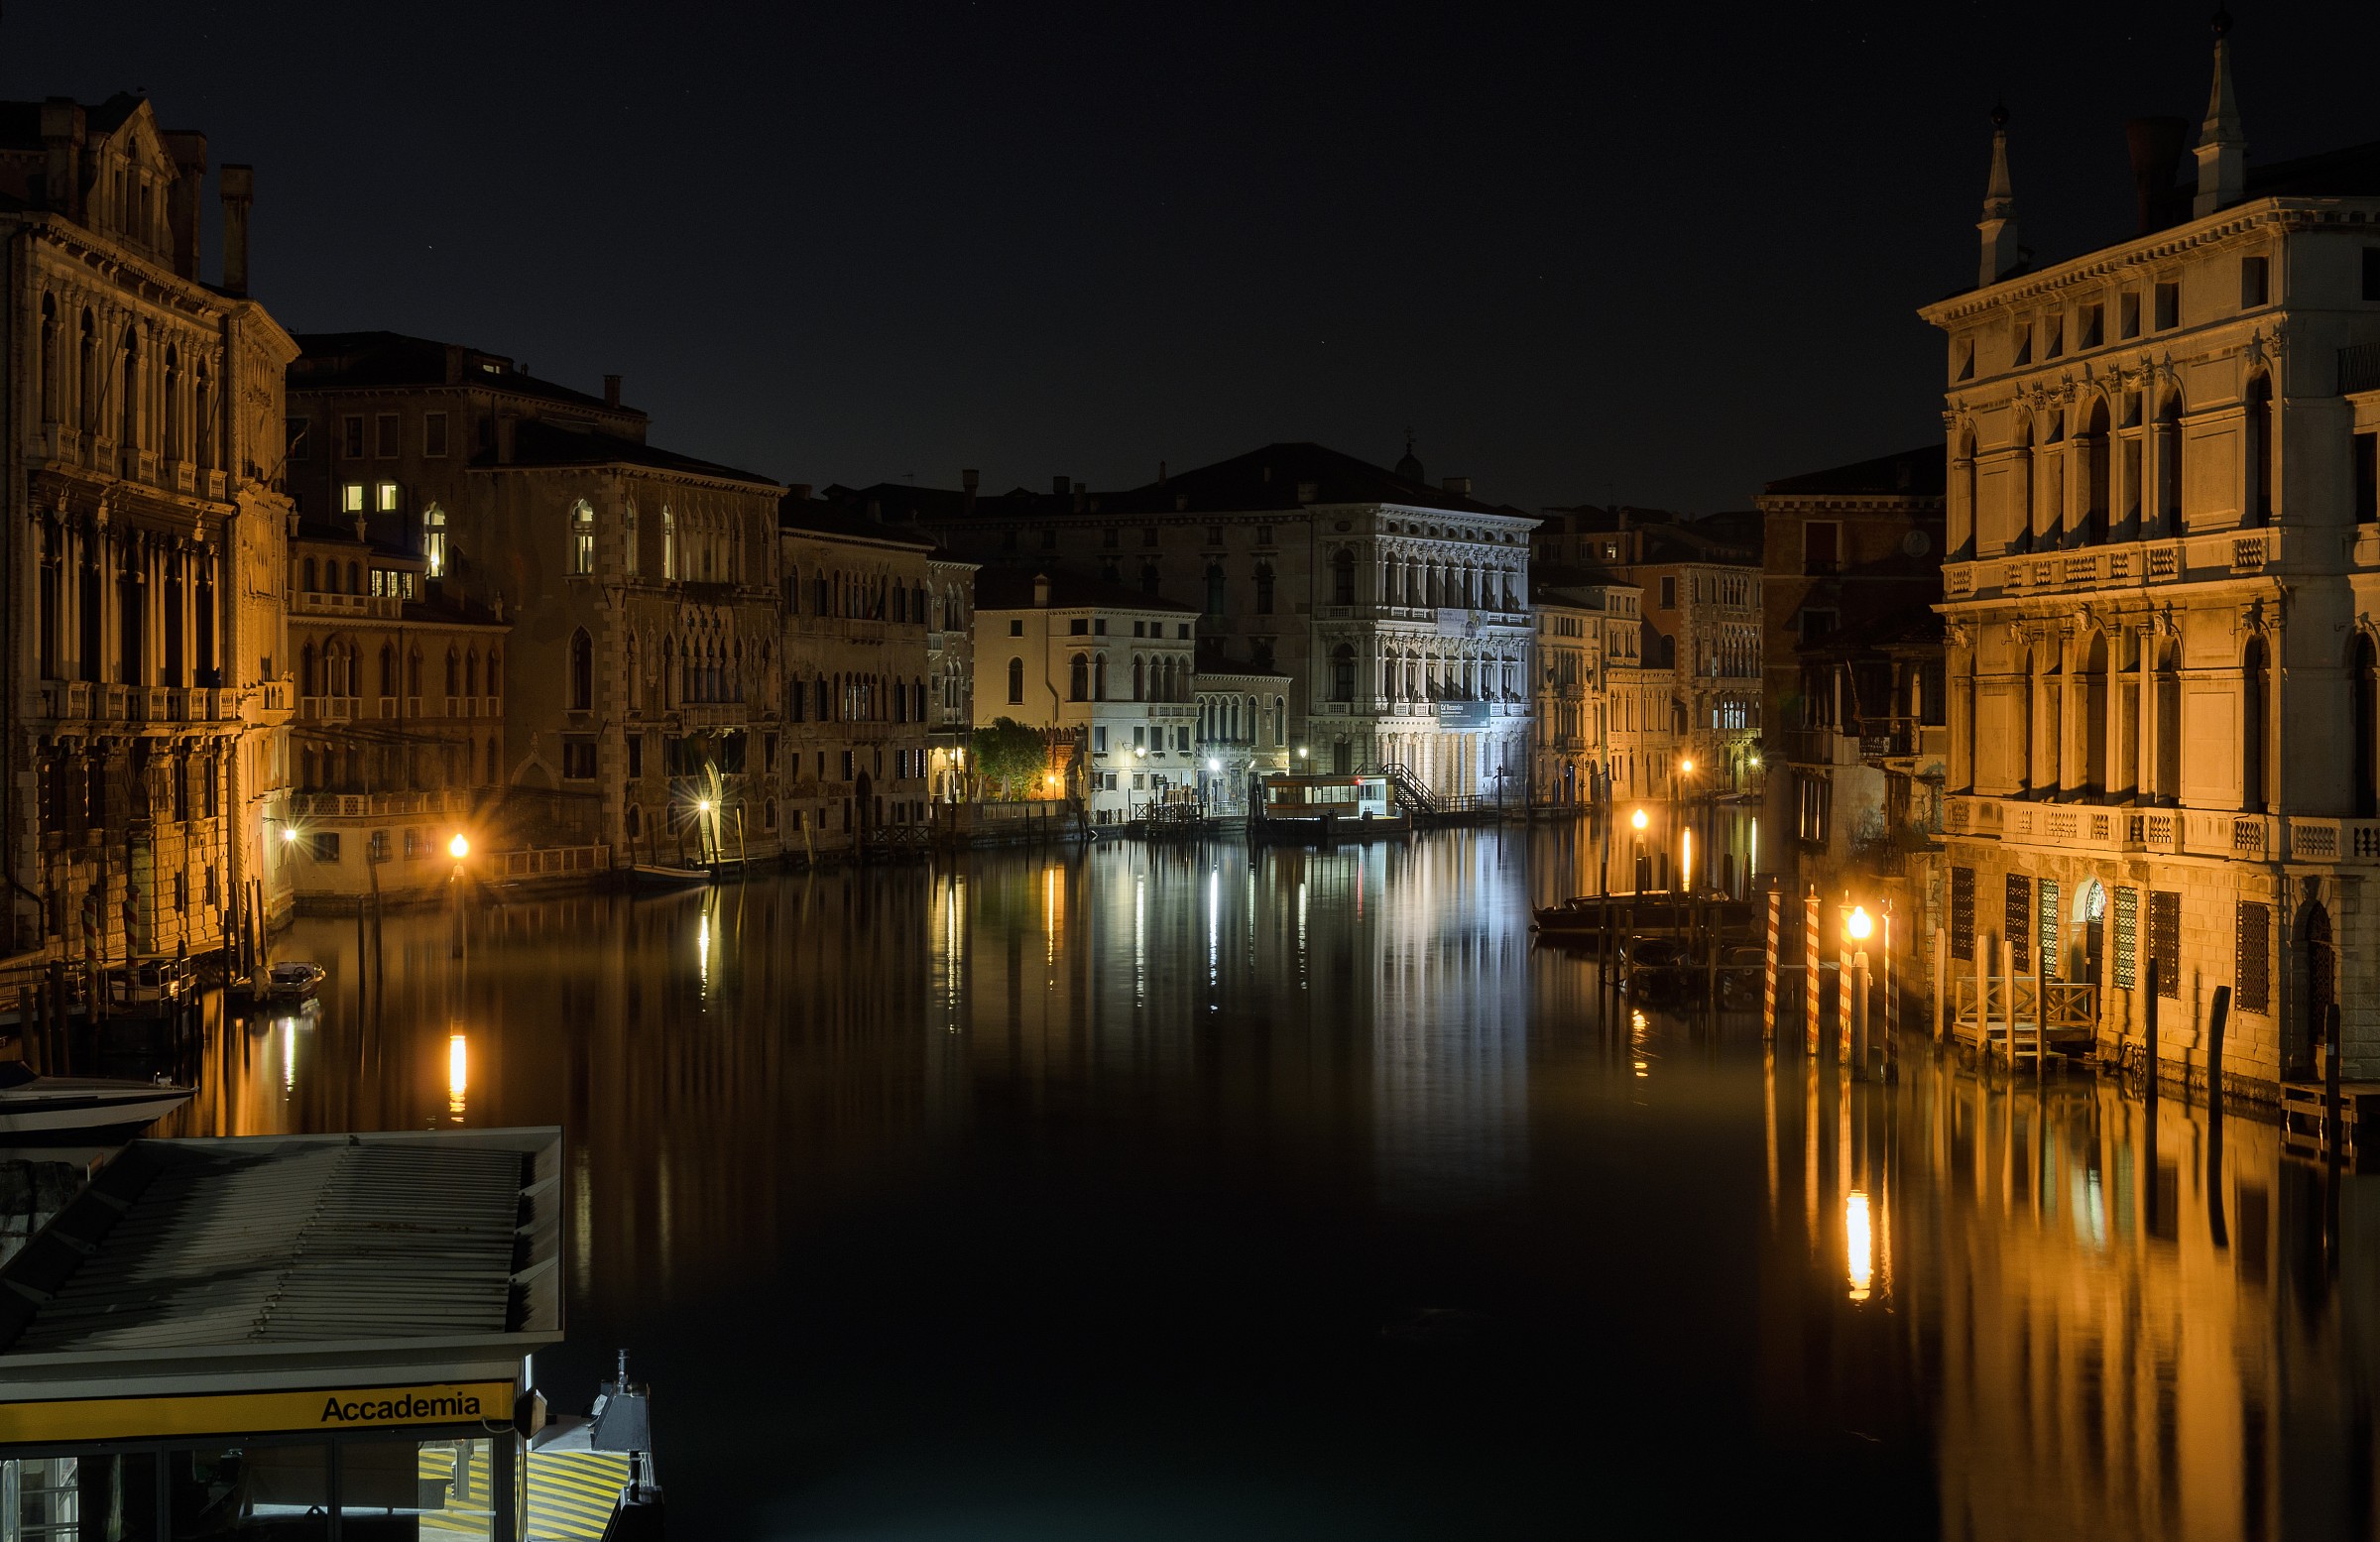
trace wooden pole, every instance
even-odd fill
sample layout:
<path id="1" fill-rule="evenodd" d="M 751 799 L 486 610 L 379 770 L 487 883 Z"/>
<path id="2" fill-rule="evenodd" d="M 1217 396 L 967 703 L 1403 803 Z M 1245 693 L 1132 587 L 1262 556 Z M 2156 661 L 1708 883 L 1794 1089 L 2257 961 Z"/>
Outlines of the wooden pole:
<path id="1" fill-rule="evenodd" d="M 2153 1102 L 2156 1094 L 2157 1066 L 2159 1051 L 2160 1008 L 2159 1004 L 2161 981 L 2160 961 L 2152 955 L 2147 968 L 2147 985 L 2144 1023 L 2144 1062 L 2145 1096 Z"/>
<path id="2" fill-rule="evenodd" d="M 2037 1085 L 2045 1078 L 2046 1038 L 2049 1009 L 2047 987 L 2051 978 L 2048 971 L 2049 957 L 2046 949 L 2037 948 L 2035 953 L 2036 997 L 2036 1030 L 2034 1040 Z"/>
<path id="3" fill-rule="evenodd" d="M 2013 941 L 2003 938 L 2000 944 L 2000 973 L 2003 989 L 2003 1010 L 2006 1041 L 2006 1064 L 2013 1074 L 2016 1050 L 2016 1008 Z"/>
<path id="4" fill-rule="evenodd" d="M 1987 1061 L 1989 1057 L 1989 1034 L 1990 1020 L 1988 988 L 1989 982 L 1989 943 L 1979 943 L 1971 948 L 1973 957 L 1975 1021 L 1977 1033 L 1976 1048 L 1979 1060 Z"/>
<path id="5" fill-rule="evenodd" d="M 1820 900 L 1813 885 L 1805 896 L 1805 966 L 1803 993 L 1806 1026 L 1807 1052 L 1816 1057 L 1820 1048 L 1821 1004 L 1819 994 L 1821 977 Z"/>
<path id="6" fill-rule="evenodd" d="M 1854 1080 L 1866 1080 L 1869 1074 L 1870 1046 L 1870 963 L 1866 950 L 1860 949 L 1847 960 L 1844 983 L 1850 997 L 1850 1031 L 1848 1047 L 1852 1065 L 1851 1075 Z"/>
<path id="7" fill-rule="evenodd" d="M 1766 940 L 1764 963 L 1763 1023 L 1763 1042 L 1773 1042 L 1776 1024 L 1776 1001 L 1781 931 L 1782 890 L 1772 884 L 1767 895 Z"/>
<path id="8" fill-rule="evenodd" d="M 2210 1127 L 2219 1128 L 2222 1097 L 2222 1054 L 2232 988 L 2225 984 L 2216 988 L 2210 1013 L 2207 1057 L 2207 1103 Z"/>
<path id="9" fill-rule="evenodd" d="M 1951 982 L 1948 970 L 1948 937 L 1946 928 L 1938 926 L 1933 931 L 1931 952 L 1932 1006 L 1932 1035 L 1937 1044 L 1947 1042 L 1949 1014 L 1946 1010 L 1946 992 Z"/>
<path id="10" fill-rule="evenodd" d="M 1847 1064 L 1851 1062 L 1853 1051 L 1853 987 L 1852 975 L 1853 953 L 1846 937 L 1838 948 L 1837 1031 L 1836 1044 L 1839 1061 Z"/>
<path id="11" fill-rule="evenodd" d="M 2341 1011 L 2338 1004 L 2333 1002 L 2326 1008 L 2324 1029 L 2325 1054 L 2324 1077 L 2324 1132 L 2326 1153 L 2334 1165 L 2343 1153 L 2345 1145 L 2342 1127 L 2342 1074 Z"/>

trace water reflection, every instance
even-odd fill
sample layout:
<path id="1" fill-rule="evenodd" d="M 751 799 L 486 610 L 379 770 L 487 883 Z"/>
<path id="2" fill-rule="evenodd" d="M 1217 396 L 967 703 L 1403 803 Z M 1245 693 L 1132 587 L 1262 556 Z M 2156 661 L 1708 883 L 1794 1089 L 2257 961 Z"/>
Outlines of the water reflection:
<path id="1" fill-rule="evenodd" d="M 1291 1470 L 1316 1513 L 1368 1515 L 1368 1535 L 1481 1534 L 1476 1492 L 1494 1485 L 1516 1530 L 1628 1516 L 1628 1504 L 1767 1525 L 1856 1479 L 1880 1528 L 1994 1539 L 2088 1532 L 2283 1538 L 2370 1531 L 2374 1366 L 2369 1189 L 2289 1159 L 2271 1128 L 2079 1079 L 2038 1088 L 1916 1056 L 1897 1083 L 1849 1085 L 1794 1050 L 1764 1053 L 1749 1015 L 1713 1024 L 1606 1007 L 1589 961 L 1531 945 L 1525 911 L 1594 869 L 1593 848 L 1570 828 L 1320 852 L 1102 844 L 1085 855 L 987 854 L 957 866 L 785 876 L 698 893 L 478 906 L 458 960 L 443 910 L 393 916 L 361 942 L 353 921 L 302 922 L 283 948 L 330 969 L 317 1012 L 211 1034 L 185 1132 L 565 1125 L 572 1345 L 552 1360 L 591 1375 L 613 1343 L 630 1343 L 671 1396 L 673 1499 L 706 1534 L 850 1532 L 906 1515 L 925 1477 L 990 1505 L 948 1453 L 1031 1473 L 1054 1492 L 1102 1483 L 1154 1443 L 1198 1471 Z M 1491 1325 L 1421 1361 L 1382 1322 Z M 1188 1502 L 1170 1488 L 1115 1530 Z M 1747 1481 L 1707 1483 L 1715 1450 Z M 1626 1460 L 1588 1483 L 1597 1451 Z"/>

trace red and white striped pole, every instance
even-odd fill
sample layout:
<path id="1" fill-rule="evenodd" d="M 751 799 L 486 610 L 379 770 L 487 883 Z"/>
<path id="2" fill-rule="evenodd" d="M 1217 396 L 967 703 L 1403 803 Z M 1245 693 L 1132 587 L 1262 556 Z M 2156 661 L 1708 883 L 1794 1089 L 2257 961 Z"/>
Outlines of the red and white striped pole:
<path id="1" fill-rule="evenodd" d="M 1777 1009 L 1777 988 L 1781 943 L 1782 888 L 1772 885 L 1768 892 L 1763 1009 L 1763 1042 L 1773 1042 L 1776 1027 Z"/>
<path id="2" fill-rule="evenodd" d="M 1821 1007 L 1819 989 L 1821 977 L 1820 966 L 1821 953 L 1820 902 L 1815 886 L 1811 886 L 1805 899 L 1805 975 L 1803 989 L 1808 1052 L 1814 1056 L 1819 1052 L 1820 1038 Z"/>

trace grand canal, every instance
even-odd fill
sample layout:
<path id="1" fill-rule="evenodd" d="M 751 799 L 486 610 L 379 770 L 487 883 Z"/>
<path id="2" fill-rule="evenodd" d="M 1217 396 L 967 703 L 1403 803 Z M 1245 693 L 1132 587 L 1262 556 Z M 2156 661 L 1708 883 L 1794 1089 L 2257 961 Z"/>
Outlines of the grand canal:
<path id="1" fill-rule="evenodd" d="M 2074 1077 L 2038 1088 L 1917 1055 L 1896 1085 L 1847 1088 L 1792 1050 L 1766 1055 L 1754 1020 L 1602 1019 L 1590 962 L 1532 946 L 1526 905 L 1573 887 L 1574 836 L 1466 831 L 1326 854 L 1102 844 L 1086 854 L 983 854 L 951 866 L 776 877 L 695 893 L 475 905 L 459 961 L 444 912 L 299 923 L 278 949 L 331 970 L 315 1011 L 211 1033 L 198 1097 L 163 1133 L 563 1125 L 569 1146 L 569 1346 L 536 1367 L 563 1406 L 582 1406 L 616 1347 L 655 1385 L 661 1468 L 680 1536 L 785 1538 L 1493 1536 L 1658 1526 L 1664 1534 L 2331 1537 L 2373 1530 L 2376 1189 L 2283 1157 L 2275 1128 Z"/>

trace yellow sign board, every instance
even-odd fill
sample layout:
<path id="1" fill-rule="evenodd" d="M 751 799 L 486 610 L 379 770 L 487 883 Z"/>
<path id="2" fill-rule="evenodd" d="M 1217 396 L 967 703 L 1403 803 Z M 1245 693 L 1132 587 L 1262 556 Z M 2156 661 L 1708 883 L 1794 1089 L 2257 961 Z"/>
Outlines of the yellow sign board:
<path id="1" fill-rule="evenodd" d="M 516 1387 L 507 1381 L 169 1396 L 136 1396 L 34 1402 L 0 1402 L 0 1446 L 253 1433 L 375 1431 L 422 1425 L 511 1424 Z"/>

